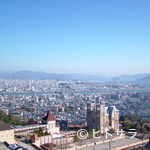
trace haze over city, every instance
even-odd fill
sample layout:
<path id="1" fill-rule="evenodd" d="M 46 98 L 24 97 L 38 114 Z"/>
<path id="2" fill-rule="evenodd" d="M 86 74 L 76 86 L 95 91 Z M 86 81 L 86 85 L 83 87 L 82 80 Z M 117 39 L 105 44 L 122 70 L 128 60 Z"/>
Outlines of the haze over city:
<path id="1" fill-rule="evenodd" d="M 87 0 L 69 0 L 61 1 L 63 0 L 51 1 L 47 0 L 43 1 L 36 0 L 28 1 L 23 0 L 19 1 L 15 0 L 8 0 L 6 1 L 0 1 L 0 18 L 1 22 L 0 25 L 0 42 L 1 40 L 0 49 L 0 71 L 17 71 L 21 70 L 42 71 L 50 73 L 67 73 L 90 74 L 96 74 L 114 76 L 125 74 L 150 73 L 150 58 L 149 60 L 150 52 L 149 50 L 150 46 L 150 18 L 149 16 L 150 12 L 149 8 L 150 4 L 149 0 L 142 1 L 138 0 L 114 1 L 109 0 L 105 1 L 97 0 L 93 1 Z"/>

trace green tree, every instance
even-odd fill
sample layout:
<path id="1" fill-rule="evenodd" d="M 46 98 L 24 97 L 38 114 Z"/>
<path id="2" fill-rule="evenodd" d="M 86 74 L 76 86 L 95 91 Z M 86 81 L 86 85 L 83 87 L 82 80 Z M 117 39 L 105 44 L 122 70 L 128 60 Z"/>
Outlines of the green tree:
<path id="1" fill-rule="evenodd" d="M 67 112 L 69 112 L 70 111 L 69 107 L 65 107 L 64 111 Z"/>
<path id="2" fill-rule="evenodd" d="M 5 123 L 10 123 L 12 125 L 16 125 L 14 126 L 21 125 L 22 124 L 21 120 L 13 115 L 12 113 L 7 114 L 9 115 L 5 114 L 4 114 L 0 112 L 0 115 L 3 115 L 3 118 L 2 116 L 0 120 Z"/>
<path id="3" fill-rule="evenodd" d="M 44 134 L 45 135 L 49 135 L 47 129 Z"/>
<path id="4" fill-rule="evenodd" d="M 7 115 L 4 111 L 0 110 L 0 121 L 2 121 L 3 123 L 4 118 L 8 117 L 7 116 Z"/>

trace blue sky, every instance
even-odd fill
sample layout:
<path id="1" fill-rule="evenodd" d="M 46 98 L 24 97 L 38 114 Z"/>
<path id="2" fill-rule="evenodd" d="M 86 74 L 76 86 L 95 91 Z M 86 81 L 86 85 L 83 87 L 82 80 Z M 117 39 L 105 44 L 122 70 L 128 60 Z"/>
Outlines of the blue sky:
<path id="1" fill-rule="evenodd" d="M 150 73 L 150 0 L 101 0 L 39 0 L 1 0 L 0 5 L 0 71 L 17 71 L 22 70 L 41 71 L 55 73 L 70 73 L 93 74 L 97 74 L 113 76 L 118 75 L 125 74 Z"/>

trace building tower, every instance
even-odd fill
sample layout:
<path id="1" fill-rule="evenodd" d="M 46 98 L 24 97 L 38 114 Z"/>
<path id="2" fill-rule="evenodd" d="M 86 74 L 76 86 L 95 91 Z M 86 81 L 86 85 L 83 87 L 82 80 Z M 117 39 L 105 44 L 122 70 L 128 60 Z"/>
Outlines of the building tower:
<path id="1" fill-rule="evenodd" d="M 95 121 L 96 119 L 94 114 L 95 114 L 93 111 L 93 110 L 95 106 L 95 104 L 93 103 L 87 103 L 87 126 L 90 128 L 95 128 Z M 92 122 L 92 120 L 93 120 L 93 121 Z"/>
<path id="2" fill-rule="evenodd" d="M 87 124 L 88 128 L 97 129 L 95 130 L 100 130 L 102 134 L 106 132 L 106 130 L 109 131 L 107 130 L 112 129 L 116 130 L 119 129 L 119 113 L 115 106 L 105 107 L 105 105 L 101 103 L 97 104 L 93 103 L 88 103 L 87 106 Z"/>
<path id="3" fill-rule="evenodd" d="M 49 109 L 46 116 L 42 118 L 43 123 L 47 124 L 47 128 L 49 132 L 54 133 L 59 133 L 59 127 L 56 127 L 56 119 L 52 114 L 50 110 Z"/>
<path id="4" fill-rule="evenodd" d="M 97 122 L 96 125 L 96 129 L 98 129 L 102 132 L 100 133 L 104 133 L 105 125 L 105 105 L 103 104 L 97 104 L 96 107 L 96 114 L 97 118 L 96 116 L 97 120 L 96 118 Z"/>

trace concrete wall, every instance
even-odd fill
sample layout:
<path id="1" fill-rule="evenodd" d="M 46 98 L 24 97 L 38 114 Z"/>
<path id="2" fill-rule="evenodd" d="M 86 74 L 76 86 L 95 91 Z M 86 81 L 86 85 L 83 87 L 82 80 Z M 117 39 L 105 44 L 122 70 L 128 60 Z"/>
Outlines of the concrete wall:
<path id="1" fill-rule="evenodd" d="M 53 133 L 51 134 L 58 133 L 59 133 L 59 127 L 55 127 L 47 130 L 49 131 L 47 132 Z"/>
<path id="2" fill-rule="evenodd" d="M 47 143 L 53 143 L 57 145 L 65 144 L 69 143 L 73 143 L 74 141 L 74 137 L 63 138 L 59 139 L 61 138 L 55 139 L 54 139 L 49 135 L 47 136 L 45 136 L 39 137 L 39 140 L 34 142 L 33 144 L 37 146 L 38 147 L 39 147 L 44 144 Z"/>
<path id="3" fill-rule="evenodd" d="M 122 138 L 115 138 L 102 141 L 98 142 L 94 142 L 86 145 L 79 146 L 71 148 L 66 149 L 69 150 L 73 150 L 80 149 L 85 147 L 89 147 L 95 145 L 103 144 L 104 143 L 108 143 L 110 141 L 114 141 L 125 138 L 125 136 L 120 137 Z M 113 149 L 116 150 L 121 150 L 119 149 Z"/>
<path id="4" fill-rule="evenodd" d="M 142 143 L 146 143 L 150 140 L 148 139 L 146 140 L 145 140 L 134 143 L 127 145 L 116 148 L 112 149 L 113 150 L 118 150 L 127 148 L 136 146 L 137 145 L 144 144 Z"/>
<path id="5" fill-rule="evenodd" d="M 2 142 L 6 141 L 11 144 L 16 143 L 16 141 L 14 139 L 14 129 L 9 130 L 1 131 L 0 132 L 0 142 Z"/>

